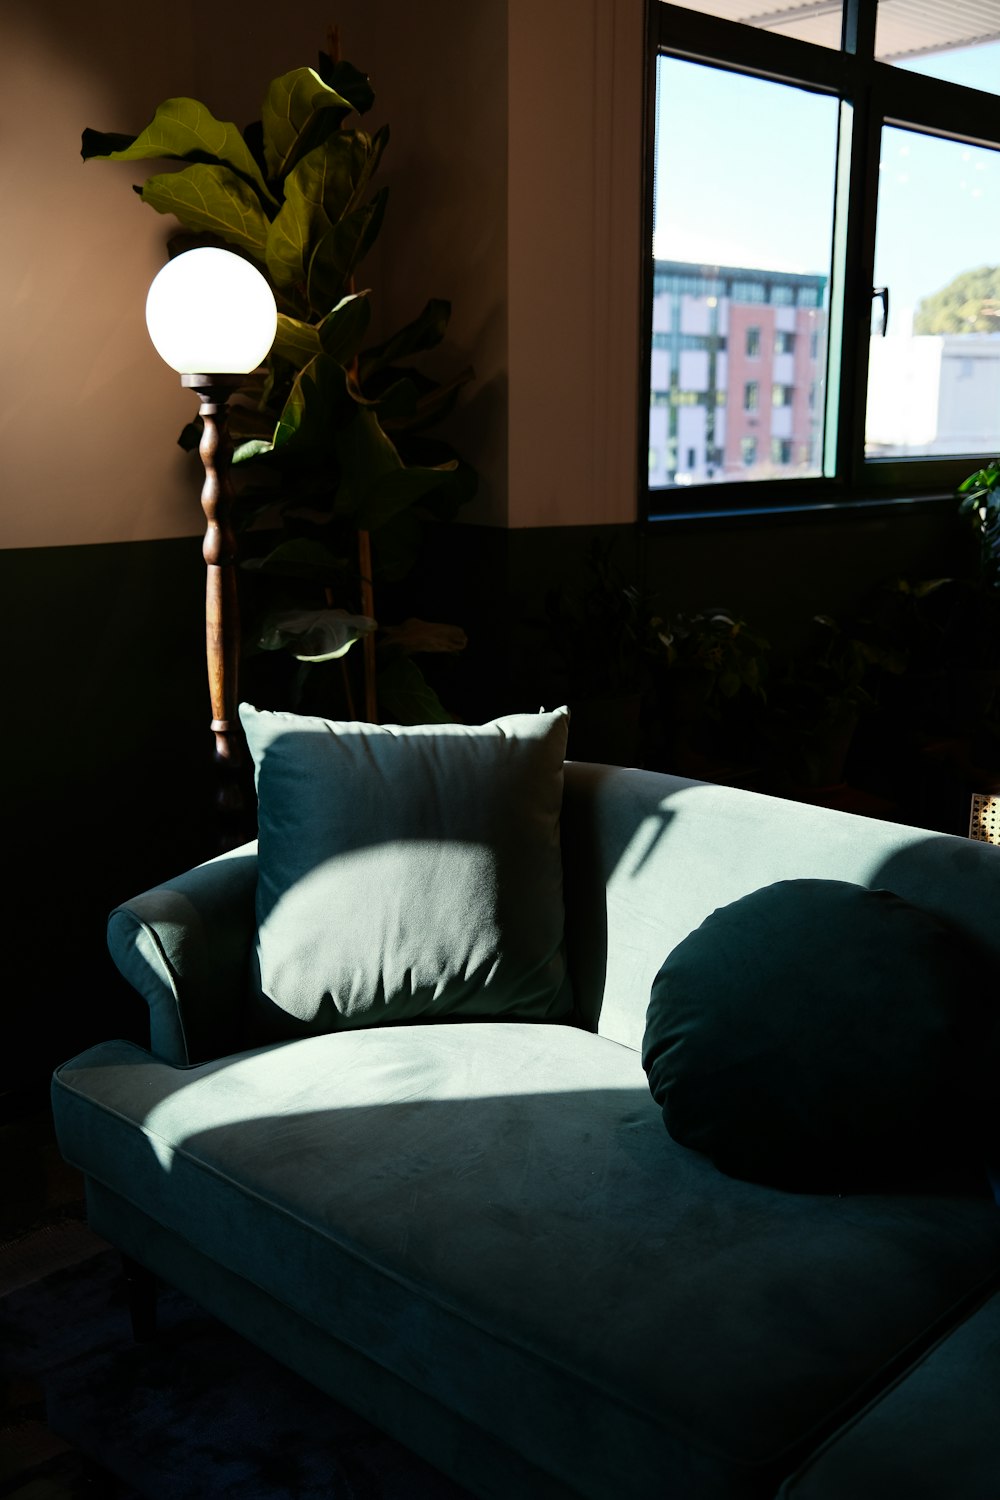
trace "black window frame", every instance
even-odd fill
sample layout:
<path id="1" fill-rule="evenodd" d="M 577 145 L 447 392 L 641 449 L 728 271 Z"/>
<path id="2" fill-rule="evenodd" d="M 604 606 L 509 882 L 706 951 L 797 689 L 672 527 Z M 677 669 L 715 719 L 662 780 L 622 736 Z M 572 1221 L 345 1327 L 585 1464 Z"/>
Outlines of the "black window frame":
<path id="1" fill-rule="evenodd" d="M 640 404 L 641 453 L 648 452 L 648 404 L 654 270 L 652 247 L 656 80 L 657 57 L 667 55 L 829 95 L 842 100 L 842 132 L 849 137 L 849 181 L 837 190 L 847 216 L 839 230 L 831 278 L 829 351 L 838 335 L 841 353 L 836 383 L 827 379 L 825 426 L 837 421 L 832 474 L 805 479 L 738 481 L 653 489 L 648 486 L 648 467 L 642 466 L 641 510 L 651 522 L 681 516 L 823 509 L 951 497 L 959 483 L 991 454 L 973 453 L 947 457 L 865 458 L 864 444 L 875 247 L 879 157 L 882 126 L 907 128 L 962 143 L 1000 150 L 1000 100 L 994 95 L 874 60 L 877 0 L 844 0 L 843 43 L 840 51 L 655 0 L 647 0 L 646 128 L 643 221 L 643 365 Z"/>

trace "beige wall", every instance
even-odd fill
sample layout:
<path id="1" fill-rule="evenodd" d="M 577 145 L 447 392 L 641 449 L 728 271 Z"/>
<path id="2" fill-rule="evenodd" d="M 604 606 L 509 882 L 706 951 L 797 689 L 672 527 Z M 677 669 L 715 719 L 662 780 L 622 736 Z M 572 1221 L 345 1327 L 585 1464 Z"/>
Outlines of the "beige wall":
<path id="1" fill-rule="evenodd" d="M 508 255 L 509 266 L 510 492 L 508 519 L 512 527 L 629 521 L 636 519 L 636 484 L 643 60 L 643 0 L 509 0 L 510 68 Z"/>
<path id="2" fill-rule="evenodd" d="M 366 268 L 375 297 L 376 331 L 390 331 L 435 295 L 453 300 L 449 342 L 435 357 L 442 372 L 472 362 L 477 376 L 450 434 L 481 472 L 481 491 L 467 518 L 512 527 L 630 519 L 634 517 L 643 0 L 343 0 L 333 11 L 313 0 L 276 12 L 260 0 L 137 6 L 124 0 L 94 0 L 85 25 L 71 0 L 28 5 L 2 0 L 5 45 L 0 56 L 0 188 L 5 209 L 0 248 L 0 320 L 5 358 L 0 373 L 0 547 L 31 547 L 193 535 L 201 530 L 199 461 L 175 447 L 193 402 L 149 346 L 142 315 L 146 289 L 162 260 L 170 223 L 141 204 L 129 187 L 145 175 L 144 164 L 81 163 L 81 128 L 137 131 L 163 97 L 188 92 L 240 125 L 258 115 L 261 89 L 273 75 L 314 59 L 332 19 L 339 23 L 344 54 L 371 74 L 378 98 L 369 125 L 389 122 L 393 136 L 380 178 L 390 186 L 390 206 L 382 236 Z"/>

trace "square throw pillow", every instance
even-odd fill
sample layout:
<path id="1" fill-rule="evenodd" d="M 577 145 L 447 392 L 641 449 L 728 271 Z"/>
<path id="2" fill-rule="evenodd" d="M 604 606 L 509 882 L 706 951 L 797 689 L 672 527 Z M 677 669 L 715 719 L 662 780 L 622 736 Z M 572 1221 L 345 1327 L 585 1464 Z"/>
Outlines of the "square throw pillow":
<path id="1" fill-rule="evenodd" d="M 981 954 L 964 934 L 892 893 L 838 881 L 804 879 L 777 882 L 716 911 L 670 953 L 653 983 L 643 1044 L 643 1064 L 668 1132 L 680 1143 L 705 1153 L 728 1175 L 800 1191 L 880 1190 L 969 1173 L 984 1182 L 983 1091 L 978 1059 L 993 1026 Z"/>
<path id="2" fill-rule="evenodd" d="M 390 1023 L 452 1019 L 566 1020 L 573 1008 L 565 958 L 560 823 L 568 710 L 502 718 L 484 725 L 380 726 L 264 711 L 242 704 L 240 714 L 255 766 L 259 832 L 256 953 L 251 980 L 254 1042 Z"/>

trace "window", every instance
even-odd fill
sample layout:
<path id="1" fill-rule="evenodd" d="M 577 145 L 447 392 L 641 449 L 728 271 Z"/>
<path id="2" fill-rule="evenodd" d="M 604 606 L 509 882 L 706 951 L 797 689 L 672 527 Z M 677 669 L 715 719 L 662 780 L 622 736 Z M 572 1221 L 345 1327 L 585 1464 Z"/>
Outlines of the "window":
<path id="1" fill-rule="evenodd" d="M 762 8 L 744 0 L 654 0 L 650 7 L 650 170 L 648 327 L 699 335 L 697 389 L 712 429 L 705 435 L 712 462 L 688 465 L 681 479 L 664 463 L 650 481 L 649 514 L 944 494 L 1000 448 L 1000 115 L 1000 6 L 964 7 L 954 0 L 916 9 L 885 0 L 850 0 L 843 8 L 794 0 L 790 6 Z M 685 441 L 674 394 L 665 442 Z M 670 372 L 655 385 L 681 390 L 679 345 Z"/>

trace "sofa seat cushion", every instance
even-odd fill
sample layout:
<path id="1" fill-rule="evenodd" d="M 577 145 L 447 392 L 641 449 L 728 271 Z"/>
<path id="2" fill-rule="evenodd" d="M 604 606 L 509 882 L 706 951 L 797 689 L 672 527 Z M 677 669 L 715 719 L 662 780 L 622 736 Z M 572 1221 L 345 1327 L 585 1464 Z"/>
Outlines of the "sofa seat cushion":
<path id="1" fill-rule="evenodd" d="M 1000 1457 L 997 1442 L 997 1419 L 1000 1408 L 1000 1294 L 995 1294 L 867 1410 L 838 1433 L 780 1489 L 781 1500 L 886 1500 L 889 1496 L 912 1500 L 938 1500 L 951 1496 L 965 1500 L 995 1500 L 1000 1491 Z"/>
<path id="2" fill-rule="evenodd" d="M 1000 1218 L 990 1198 L 795 1195 L 724 1177 L 707 1160 L 666 1137 L 636 1052 L 574 1028 L 526 1023 L 466 1023 L 337 1033 L 265 1049 L 190 1069 L 171 1068 L 124 1041 L 96 1047 L 58 1070 L 52 1095 L 60 1144 L 71 1162 L 166 1227 L 479 1428 L 496 1435 L 581 1496 L 638 1500 L 665 1492 L 698 1500 L 769 1493 L 824 1429 L 862 1402 L 903 1352 L 920 1343 L 1000 1262 Z"/>

